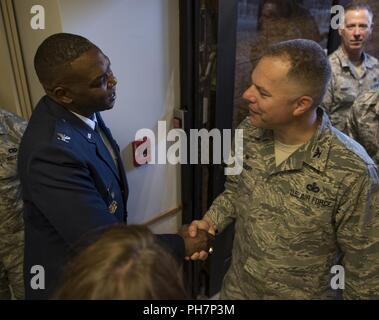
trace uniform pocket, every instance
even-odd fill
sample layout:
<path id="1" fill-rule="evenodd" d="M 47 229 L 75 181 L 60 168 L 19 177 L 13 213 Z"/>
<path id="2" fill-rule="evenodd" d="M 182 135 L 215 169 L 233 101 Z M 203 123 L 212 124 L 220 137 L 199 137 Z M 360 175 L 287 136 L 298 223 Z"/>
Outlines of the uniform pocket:
<path id="1" fill-rule="evenodd" d="M 18 145 L 9 144 L 4 146 L 0 146 L 1 150 L 0 151 L 0 170 L 2 174 L 2 177 L 5 178 L 15 177 L 17 173 L 17 165 L 18 149 Z"/>

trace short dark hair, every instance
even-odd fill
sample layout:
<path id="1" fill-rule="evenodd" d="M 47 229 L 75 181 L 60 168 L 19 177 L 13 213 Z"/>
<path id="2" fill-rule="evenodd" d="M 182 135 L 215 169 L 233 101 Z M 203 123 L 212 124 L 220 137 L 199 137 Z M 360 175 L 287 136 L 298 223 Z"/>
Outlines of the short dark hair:
<path id="1" fill-rule="evenodd" d="M 321 46 L 314 41 L 303 39 L 295 39 L 277 43 L 267 48 L 261 57 L 274 57 L 286 59 L 290 62 L 290 68 L 287 75 L 288 78 L 304 85 L 305 94 L 311 96 L 314 101 L 314 106 L 319 105 L 322 101 L 328 87 L 331 76 L 331 68 L 326 54 L 321 47 Z"/>
<path id="2" fill-rule="evenodd" d="M 70 69 L 70 63 L 92 48 L 99 48 L 87 39 L 79 35 L 64 33 L 57 33 L 46 38 L 37 49 L 34 59 L 34 66 L 38 77 L 41 83 L 45 88 L 53 85 Z"/>
<path id="3" fill-rule="evenodd" d="M 370 6 L 367 1 L 357 0 L 353 0 L 345 5 L 344 8 L 345 12 L 347 11 L 356 10 L 360 10 L 365 9 L 368 11 L 372 18 L 373 18 L 374 14 Z"/>
<path id="4" fill-rule="evenodd" d="M 175 259 L 162 247 L 158 244 L 156 238 L 147 227 L 139 225 L 116 225 L 104 231 L 101 236 L 72 259 L 66 268 L 61 286 L 51 298 L 56 299 L 75 299 L 95 300 L 102 299 L 123 300 L 160 299 L 164 300 L 187 299 L 187 294 L 183 285 L 181 271 Z"/>

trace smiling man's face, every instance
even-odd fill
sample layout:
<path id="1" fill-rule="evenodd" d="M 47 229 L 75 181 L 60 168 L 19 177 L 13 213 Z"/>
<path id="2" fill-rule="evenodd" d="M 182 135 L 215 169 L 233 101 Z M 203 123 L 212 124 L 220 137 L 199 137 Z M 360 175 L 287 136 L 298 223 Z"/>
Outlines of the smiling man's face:
<path id="1" fill-rule="evenodd" d="M 295 101 L 301 94 L 302 89 L 292 81 L 288 79 L 287 75 L 290 68 L 290 63 L 286 58 L 272 57 L 263 57 L 260 61 L 252 73 L 252 85 L 244 92 L 243 97 L 249 104 L 250 120 L 253 126 L 260 128 L 276 129 L 289 124 L 294 120 L 294 111 L 296 106 Z"/>

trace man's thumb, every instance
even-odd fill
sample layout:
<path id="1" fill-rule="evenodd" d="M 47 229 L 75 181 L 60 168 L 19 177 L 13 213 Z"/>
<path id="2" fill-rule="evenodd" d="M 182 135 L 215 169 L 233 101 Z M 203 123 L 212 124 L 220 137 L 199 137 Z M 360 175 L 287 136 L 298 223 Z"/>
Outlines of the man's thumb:
<path id="1" fill-rule="evenodd" d="M 189 230 L 189 235 L 192 237 L 196 237 L 197 233 L 198 226 L 197 226 L 196 222 L 192 222 L 190 226 L 189 227 L 188 232 Z"/>

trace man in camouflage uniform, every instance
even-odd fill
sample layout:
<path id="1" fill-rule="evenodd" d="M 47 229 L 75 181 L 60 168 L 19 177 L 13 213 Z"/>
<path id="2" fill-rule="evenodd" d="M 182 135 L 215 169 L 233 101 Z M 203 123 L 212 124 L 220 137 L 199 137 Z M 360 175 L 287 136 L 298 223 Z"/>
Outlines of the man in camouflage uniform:
<path id="1" fill-rule="evenodd" d="M 198 228 L 210 231 L 222 231 L 232 220 L 236 222 L 231 265 L 224 279 L 221 294 L 222 299 L 327 299 L 336 297 L 336 286 L 332 287 L 332 267 L 340 263 L 345 267 L 344 298 L 379 298 L 379 249 L 378 245 L 379 231 L 379 178 L 375 164 L 360 145 L 333 127 L 324 111 L 317 107 L 321 102 L 331 75 L 331 70 L 323 50 L 315 42 L 308 40 L 291 40 L 271 46 L 265 53 L 252 74 L 252 85 L 244 92 L 244 97 L 249 103 L 250 117 L 243 121 L 239 128 L 244 130 L 244 163 L 241 175 L 228 177 L 224 192 L 216 198 L 211 207 L 202 220 L 193 221 L 190 228 L 191 235 L 195 235 Z"/>
<path id="2" fill-rule="evenodd" d="M 27 124 L 24 120 L 17 116 L 0 108 L 0 211 L 0 299 L 11 299 L 10 286 L 16 299 L 24 299 L 23 267 L 24 231 L 22 212 L 22 201 L 20 193 L 20 184 L 17 176 L 16 167 L 19 144 Z"/>
<path id="3" fill-rule="evenodd" d="M 372 157 L 378 166 L 379 162 L 379 90 L 372 90 L 360 95 L 352 107 L 347 122 L 347 131 L 349 135 L 363 146 L 371 157 Z"/>
<path id="4" fill-rule="evenodd" d="M 323 105 L 324 109 L 328 112 L 333 125 L 340 130 L 346 132 L 346 121 L 350 108 L 358 96 L 365 91 L 372 90 L 379 87 L 379 63 L 377 59 L 364 52 L 364 47 L 370 37 L 373 26 L 373 12 L 367 4 L 356 2 L 345 6 L 345 21 L 344 28 L 338 30 L 342 40 L 340 47 L 333 53 L 329 57 L 332 69 L 332 78 L 327 93 L 324 98 Z"/>

